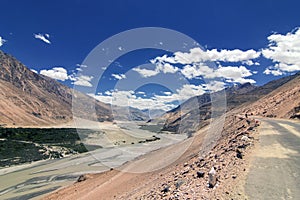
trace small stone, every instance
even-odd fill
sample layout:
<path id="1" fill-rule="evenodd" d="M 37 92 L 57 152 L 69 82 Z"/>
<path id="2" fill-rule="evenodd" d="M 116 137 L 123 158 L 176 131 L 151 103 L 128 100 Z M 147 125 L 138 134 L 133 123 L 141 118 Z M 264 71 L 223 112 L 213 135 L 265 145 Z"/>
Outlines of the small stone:
<path id="1" fill-rule="evenodd" d="M 243 135 L 245 136 L 242 136 L 241 140 L 244 141 L 250 141 L 250 140 L 247 136 Z"/>
<path id="2" fill-rule="evenodd" d="M 161 192 L 166 193 L 170 191 L 170 187 L 169 186 L 165 186 L 162 190 Z"/>
<path id="3" fill-rule="evenodd" d="M 181 171 L 181 175 L 184 175 L 190 172 L 188 171 L 191 169 L 187 168 L 185 170 Z"/>
<path id="4" fill-rule="evenodd" d="M 181 185 L 185 183 L 184 182 L 183 180 L 178 180 L 175 184 L 175 185 L 177 189 L 180 188 Z"/>
<path id="5" fill-rule="evenodd" d="M 202 171 L 197 171 L 197 177 L 199 178 L 203 178 L 205 173 Z"/>
<path id="6" fill-rule="evenodd" d="M 212 188 L 215 186 L 217 181 L 216 176 L 216 172 L 214 168 L 213 166 L 209 172 L 209 187 Z"/>
<path id="7" fill-rule="evenodd" d="M 81 182 L 86 180 L 86 176 L 84 175 L 80 175 L 78 179 L 77 178 L 77 182 Z"/>
<path id="8" fill-rule="evenodd" d="M 237 154 L 236 155 L 237 158 L 242 159 L 243 157 L 242 153 L 238 148 L 236 151 Z"/>

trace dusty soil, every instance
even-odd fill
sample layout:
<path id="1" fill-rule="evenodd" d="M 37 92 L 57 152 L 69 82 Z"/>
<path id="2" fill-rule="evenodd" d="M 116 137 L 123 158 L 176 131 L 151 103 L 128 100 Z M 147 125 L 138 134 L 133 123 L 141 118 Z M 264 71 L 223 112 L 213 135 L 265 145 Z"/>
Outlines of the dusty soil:
<path id="1" fill-rule="evenodd" d="M 257 116 L 260 116 L 274 118 L 300 118 L 300 76 L 299 76 L 294 79 L 275 90 L 266 96 L 260 99 L 249 106 L 244 108 L 244 112 L 251 113 Z"/>

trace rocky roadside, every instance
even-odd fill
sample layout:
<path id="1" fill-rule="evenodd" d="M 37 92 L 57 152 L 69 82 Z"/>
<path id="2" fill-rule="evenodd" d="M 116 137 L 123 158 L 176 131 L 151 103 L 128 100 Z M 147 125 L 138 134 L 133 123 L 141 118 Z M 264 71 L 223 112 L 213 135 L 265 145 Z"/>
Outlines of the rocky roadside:
<path id="1" fill-rule="evenodd" d="M 160 183 L 156 183 L 149 191 L 142 194 L 133 194 L 133 196 L 123 196 L 118 199 L 130 198 L 136 195 L 137 199 L 247 199 L 244 194 L 243 189 L 243 181 L 247 173 L 247 167 L 249 164 L 251 151 L 253 150 L 258 139 L 257 127 L 260 123 L 256 120 L 237 115 L 232 115 L 227 117 L 224 129 L 221 137 L 214 148 L 206 155 L 198 155 L 193 157 L 187 162 L 183 164 L 178 164 L 173 171 L 166 174 L 161 174 Z M 213 168 L 215 172 L 216 183 L 209 184 L 209 173 Z"/>

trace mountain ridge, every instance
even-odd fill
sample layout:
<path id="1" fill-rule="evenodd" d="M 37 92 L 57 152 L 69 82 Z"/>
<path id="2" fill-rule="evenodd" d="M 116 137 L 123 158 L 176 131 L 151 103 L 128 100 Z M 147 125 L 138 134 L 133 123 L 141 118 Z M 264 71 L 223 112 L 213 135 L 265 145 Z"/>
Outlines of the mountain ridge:
<path id="1" fill-rule="evenodd" d="M 73 90 L 53 79 L 36 73 L 32 71 L 11 55 L 5 53 L 0 50 L 0 113 L 1 115 L 0 124 L 7 126 L 38 126 L 60 124 L 68 122 L 73 119 L 72 112 L 72 102 Z M 84 112 L 84 105 L 80 105 L 79 110 L 81 109 L 82 117 L 95 120 L 96 119 L 100 121 L 112 121 L 110 105 L 97 101 L 88 96 L 76 91 L 74 91 L 79 98 L 82 98 L 88 101 L 95 100 L 95 107 L 97 112 L 96 116 L 88 116 L 88 114 Z"/>
<path id="2" fill-rule="evenodd" d="M 209 120 L 211 116 L 211 99 L 209 93 L 205 93 L 205 94 L 188 99 L 184 103 L 170 111 L 169 111 L 163 116 L 165 123 L 162 130 L 166 131 L 170 131 L 178 133 L 190 134 L 209 124 Z M 229 87 L 224 89 L 226 95 L 227 111 L 229 111 L 245 104 L 250 104 L 271 93 L 277 89 L 300 76 L 300 71 L 298 73 L 275 80 L 269 82 L 262 86 L 255 86 L 251 84 L 247 83 L 241 85 Z M 195 105 L 199 105 L 197 109 L 195 109 Z M 299 115 L 295 114 L 295 118 Z M 179 132 L 179 127 L 182 129 Z M 198 121 L 194 122 L 196 118 Z"/>

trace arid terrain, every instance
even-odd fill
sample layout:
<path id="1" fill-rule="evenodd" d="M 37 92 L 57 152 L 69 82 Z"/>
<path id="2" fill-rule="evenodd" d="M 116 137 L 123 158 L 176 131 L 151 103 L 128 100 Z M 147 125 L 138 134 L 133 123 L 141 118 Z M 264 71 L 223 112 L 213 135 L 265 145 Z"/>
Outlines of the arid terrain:
<path id="1" fill-rule="evenodd" d="M 179 148 L 182 144 L 160 149 L 126 164 L 119 169 L 114 169 L 105 173 L 86 175 L 86 180 L 75 183 L 71 186 L 59 190 L 45 197 L 44 199 L 116 199 L 249 199 L 264 198 L 268 195 L 262 195 L 267 188 L 263 187 L 262 191 L 255 194 L 257 185 L 275 181 L 279 181 L 276 172 L 263 171 L 254 168 L 260 161 L 255 157 L 276 157 L 281 160 L 292 156 L 299 160 L 299 150 L 292 150 L 300 144 L 296 142 L 282 152 L 282 148 L 275 141 L 272 145 L 279 147 L 264 151 L 267 141 L 263 138 L 265 134 L 277 134 L 265 131 L 268 127 L 267 123 L 273 122 L 260 118 L 267 116 L 260 110 L 270 103 L 272 107 L 266 111 L 274 115 L 268 117 L 297 118 L 297 109 L 300 103 L 299 94 L 299 74 L 297 74 L 266 96 L 257 101 L 243 105 L 226 113 L 225 126 L 220 136 L 208 134 L 209 127 L 201 129 L 194 136 L 183 142 L 192 141 L 182 156 L 166 167 L 155 171 L 144 173 L 130 173 L 125 170 L 143 167 L 147 169 L 148 158 L 156 165 L 163 164 L 166 156 L 172 154 L 173 150 Z M 216 170 L 217 184 L 211 189 L 208 185 L 208 173 L 213 166 Z M 293 161 L 285 160 L 281 166 L 291 166 L 291 168 L 280 168 L 284 171 L 292 169 L 295 182 L 296 180 L 298 168 Z M 293 185 L 293 181 L 288 183 L 293 187 L 279 194 L 284 198 L 299 197 Z M 299 127 L 289 128 L 293 137 L 299 137 Z M 276 167 L 273 162 L 263 162 L 265 169 Z M 289 121 L 281 121 L 286 126 L 291 126 Z M 267 179 L 259 180 L 266 173 L 273 173 L 265 175 Z M 278 183 L 280 190 L 284 187 Z M 293 123 L 299 123 L 296 119 Z"/>
<path id="2" fill-rule="evenodd" d="M 267 180 L 278 181 L 278 168 L 294 175 L 284 179 L 290 187 L 285 191 L 279 191 L 283 187 L 278 183 L 278 195 L 284 198 L 295 197 L 299 195 L 293 185 L 297 184 L 299 152 L 297 140 L 299 136 L 300 77 L 299 73 L 270 82 L 262 86 L 255 86 L 249 83 L 237 85 L 218 92 L 193 97 L 176 108 L 153 120 L 141 121 L 147 119 L 144 113 L 137 109 L 130 109 L 136 121 L 132 123 L 126 121 L 126 114 L 120 106 L 115 112 L 120 112 L 119 121 L 114 121 L 110 105 L 95 100 L 95 116 L 85 112 L 89 104 L 83 103 L 91 100 L 91 97 L 70 89 L 54 80 L 34 73 L 14 58 L 0 51 L 1 60 L 0 81 L 0 106 L 2 133 L 1 142 L 14 142 L 38 146 L 51 152 L 54 146 L 76 145 L 82 142 L 86 146 L 98 145 L 99 149 L 91 149 L 89 153 L 60 156 L 58 160 L 50 158 L 53 153 L 39 159 L 25 160 L 23 165 L 2 168 L 0 176 L 10 181 L 1 182 L 0 195 L 6 199 L 27 199 L 31 198 L 56 199 L 249 199 L 256 199 L 261 196 L 268 187 L 263 188 Z M 76 140 L 52 144 L 35 142 L 45 139 L 23 133 L 15 133 L 9 128 L 28 127 L 25 131 L 38 129 L 38 131 L 49 130 L 54 131 L 60 129 L 65 130 L 77 128 Z M 72 94 L 80 100 L 76 112 L 81 118 L 73 118 L 72 113 Z M 215 171 L 215 183 L 210 182 L 209 171 Z M 256 180 L 270 171 L 271 175 L 268 179 Z M 253 192 L 259 184 L 263 185 L 256 197 Z M 4 158 L 5 162 L 10 159 L 18 162 L 19 156 L 14 154 L 13 158 Z M 273 140 L 266 140 L 265 134 L 270 135 Z M 224 94 L 224 104 L 218 103 Z M 269 162 L 262 158 L 277 158 Z M 88 135 L 85 128 L 91 130 Z M 275 170 L 263 170 L 275 167 Z M 283 129 L 276 134 L 276 129 Z M 73 147 L 66 150 L 73 152 Z M 275 138 L 284 134 L 288 136 Z M 41 159 L 46 160 L 31 163 Z M 85 131 L 80 133 L 81 128 Z"/>

